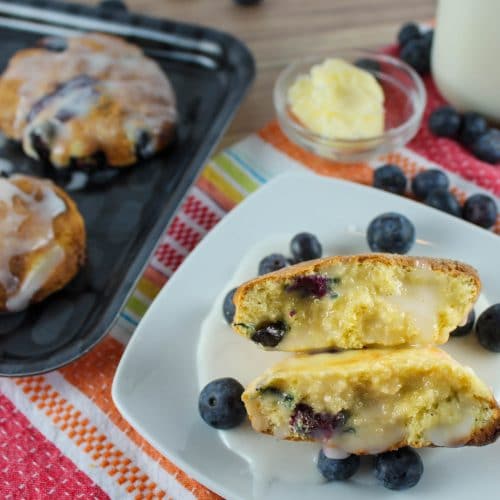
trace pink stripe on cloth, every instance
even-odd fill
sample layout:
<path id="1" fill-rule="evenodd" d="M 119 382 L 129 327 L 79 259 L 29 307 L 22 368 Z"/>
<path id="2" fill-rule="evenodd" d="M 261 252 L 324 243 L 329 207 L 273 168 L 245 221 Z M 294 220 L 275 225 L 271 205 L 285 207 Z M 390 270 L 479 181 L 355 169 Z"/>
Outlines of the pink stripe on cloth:
<path id="1" fill-rule="evenodd" d="M 86 475 L 50 441 L 43 436 L 13 404 L 6 396 L 0 393 L 0 491 L 2 499 L 29 499 L 60 498 L 92 500 L 109 499 L 110 497 Z"/>

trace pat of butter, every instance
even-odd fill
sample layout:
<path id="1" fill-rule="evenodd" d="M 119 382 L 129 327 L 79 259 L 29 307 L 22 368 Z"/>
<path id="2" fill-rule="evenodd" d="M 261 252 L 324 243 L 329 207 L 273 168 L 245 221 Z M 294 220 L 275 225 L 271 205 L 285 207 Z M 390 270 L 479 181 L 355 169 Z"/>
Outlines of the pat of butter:
<path id="1" fill-rule="evenodd" d="M 289 89 L 288 94 L 288 101 L 292 112 L 304 126 L 322 137 L 344 139 L 356 139 L 373 137 L 381 134 L 384 129 L 384 94 L 382 88 L 373 75 L 341 59 L 327 59 L 323 63 L 313 66 L 309 74 L 299 76 Z"/>

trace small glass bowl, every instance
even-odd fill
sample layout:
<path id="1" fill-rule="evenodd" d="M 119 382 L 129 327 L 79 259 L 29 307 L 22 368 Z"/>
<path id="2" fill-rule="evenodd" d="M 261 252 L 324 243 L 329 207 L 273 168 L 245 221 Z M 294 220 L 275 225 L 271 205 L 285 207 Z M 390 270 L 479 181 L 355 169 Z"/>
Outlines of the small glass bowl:
<path id="1" fill-rule="evenodd" d="M 399 148 L 412 139 L 419 129 L 426 101 L 426 92 L 422 80 L 414 70 L 402 61 L 390 56 L 360 49 L 347 49 L 333 53 L 329 57 L 343 59 L 352 63 L 362 59 L 378 62 L 379 70 L 368 70 L 376 77 L 383 89 L 385 114 L 384 132 L 377 136 L 359 139 L 329 138 L 318 134 L 303 126 L 291 112 L 288 102 L 288 90 L 298 77 L 310 72 L 311 67 L 324 61 L 326 57 L 312 57 L 300 60 L 290 65 L 279 75 L 274 88 L 274 104 L 280 126 L 289 139 L 305 149 L 325 158 L 344 163 L 366 161 Z"/>

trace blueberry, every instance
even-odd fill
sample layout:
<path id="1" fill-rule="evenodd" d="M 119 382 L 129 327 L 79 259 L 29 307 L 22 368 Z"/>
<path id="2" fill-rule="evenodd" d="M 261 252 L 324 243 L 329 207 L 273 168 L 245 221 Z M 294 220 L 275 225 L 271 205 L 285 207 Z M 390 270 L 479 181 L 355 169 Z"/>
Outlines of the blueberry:
<path id="1" fill-rule="evenodd" d="M 308 297 L 321 298 L 330 293 L 332 280 L 326 276 L 318 274 L 311 274 L 309 275 L 299 276 L 295 278 L 291 285 L 286 288 L 287 293 L 297 291 L 303 298 Z"/>
<path id="2" fill-rule="evenodd" d="M 449 180 L 447 176 L 443 171 L 436 169 L 429 169 L 418 174 L 412 179 L 411 187 L 414 194 L 418 199 L 423 200 L 433 191 L 437 189 L 443 189 L 447 190 L 449 187 Z"/>
<path id="3" fill-rule="evenodd" d="M 276 253 L 267 256 L 260 261 L 258 269 L 258 274 L 261 275 L 276 271 L 283 268 L 288 266 L 288 262 L 286 257 L 281 254 Z"/>
<path id="4" fill-rule="evenodd" d="M 152 157 L 156 152 L 156 148 L 154 138 L 150 132 L 146 130 L 140 130 L 137 135 L 135 143 L 135 153 L 138 159 L 148 159 Z"/>
<path id="5" fill-rule="evenodd" d="M 127 7 L 125 3 L 123 1 L 119 0 L 101 0 L 100 4 L 99 4 L 101 8 L 110 10 L 121 11 L 127 11 Z"/>
<path id="6" fill-rule="evenodd" d="M 373 185 L 378 188 L 397 194 L 404 194 L 407 186 L 407 180 L 405 174 L 399 166 L 390 164 L 386 164 L 376 169 L 374 173 Z"/>
<path id="7" fill-rule="evenodd" d="M 428 121 L 429 128 L 434 135 L 444 137 L 455 138 L 459 132 L 461 125 L 461 116 L 457 111 L 450 106 L 443 106 L 435 109 L 431 114 Z"/>
<path id="8" fill-rule="evenodd" d="M 500 130 L 496 129 L 491 129 L 476 140 L 471 146 L 471 151 L 475 157 L 481 160 L 492 164 L 496 164 L 500 162 Z"/>
<path id="9" fill-rule="evenodd" d="M 233 302 L 233 298 L 236 291 L 236 288 L 231 289 L 226 295 L 224 299 L 223 306 L 223 315 L 228 324 L 231 324 L 233 321 L 235 313 L 235 306 Z"/>
<path id="10" fill-rule="evenodd" d="M 459 140 L 464 146 L 469 147 L 473 145 L 478 139 L 488 131 L 488 126 L 486 121 L 480 114 L 473 112 L 466 112 L 462 118 L 462 123 L 459 136 Z"/>
<path id="11" fill-rule="evenodd" d="M 498 209 L 495 200 L 490 196 L 483 194 L 476 194 L 469 197 L 466 201 L 463 208 L 463 218 L 470 222 L 485 228 L 490 228 L 496 223 Z"/>
<path id="12" fill-rule="evenodd" d="M 373 59 L 365 58 L 361 58 L 357 60 L 353 64 L 359 68 L 369 72 L 377 73 L 381 71 L 381 66 L 380 64 L 377 60 Z"/>
<path id="13" fill-rule="evenodd" d="M 199 412 L 203 420 L 211 426 L 217 429 L 230 429 L 239 425 L 245 420 L 246 412 L 244 405 L 241 399 L 244 388 L 238 381 L 232 378 L 221 378 L 212 381 L 204 387 L 200 394 L 198 404 Z"/>
<path id="14" fill-rule="evenodd" d="M 319 412 L 315 412 L 311 406 L 303 402 L 296 405 L 293 412 L 290 417 L 289 424 L 295 433 L 310 437 L 314 439 L 321 440 L 327 439 L 331 437 L 333 433 L 344 427 L 349 417 L 349 413 L 343 409 L 339 413 Z"/>
<path id="15" fill-rule="evenodd" d="M 423 464 L 419 455 L 413 450 L 409 448 L 401 448 L 401 449 L 380 454 L 375 457 L 375 465 L 374 469 L 375 477 L 387 488 L 393 490 L 402 490 L 410 488 L 416 485 L 419 481 L 423 473 Z"/>
<path id="16" fill-rule="evenodd" d="M 463 325 L 458 327 L 450 333 L 450 336 L 455 337 L 459 337 L 464 336 L 468 334 L 472 331 L 474 325 L 475 319 L 475 312 L 473 308 L 468 315 L 467 318 L 465 325 Z"/>
<path id="17" fill-rule="evenodd" d="M 367 230 L 367 240 L 371 251 L 404 254 L 408 252 L 412 246 L 415 240 L 415 229 L 412 223 L 404 216 L 400 214 L 390 212 L 381 215 L 372 220 Z"/>
<path id="18" fill-rule="evenodd" d="M 317 466 L 324 478 L 328 481 L 338 481 L 347 480 L 357 472 L 360 466 L 360 457 L 356 455 L 351 455 L 344 459 L 331 459 L 326 456 L 322 449 L 318 456 Z"/>
<path id="19" fill-rule="evenodd" d="M 450 192 L 447 189 L 439 188 L 430 192 L 430 194 L 426 197 L 424 202 L 428 205 L 437 209 L 448 213 L 457 217 L 461 217 L 462 213 L 462 208 L 460 204 L 454 194 Z"/>
<path id="20" fill-rule="evenodd" d="M 403 25 L 400 29 L 397 36 L 398 43 L 402 46 L 411 40 L 419 39 L 422 35 L 419 27 L 415 23 L 411 22 Z"/>
<path id="21" fill-rule="evenodd" d="M 36 125 L 29 133 L 29 139 L 32 147 L 41 162 L 50 163 L 51 145 L 55 136 L 57 133 L 57 127 L 51 122 L 47 121 Z"/>
<path id="22" fill-rule="evenodd" d="M 320 258 L 322 254 L 322 247 L 318 239 L 312 233 L 303 232 L 294 236 L 290 244 L 291 253 L 296 263 L 299 262 Z"/>
<path id="23" fill-rule="evenodd" d="M 429 72 L 430 68 L 430 48 L 427 42 L 422 39 L 411 39 L 403 46 L 400 52 L 400 58 L 420 74 L 423 75 Z"/>
<path id="24" fill-rule="evenodd" d="M 422 34 L 422 40 L 426 43 L 430 50 L 432 47 L 434 35 L 434 30 L 429 30 Z"/>
<path id="25" fill-rule="evenodd" d="M 494 304 L 484 311 L 479 317 L 476 324 L 476 334 L 480 344 L 487 349 L 494 352 L 500 352 L 500 304 Z"/>
<path id="26" fill-rule="evenodd" d="M 288 330 L 288 326 L 282 321 L 273 322 L 265 323 L 259 326 L 257 330 L 251 335 L 251 340 L 259 344 L 264 347 L 276 347 L 281 341 L 285 335 Z"/>
<path id="27" fill-rule="evenodd" d="M 67 50 L 67 41 L 64 37 L 54 36 L 48 36 L 50 37 L 45 37 L 38 42 L 37 46 L 44 49 L 55 52 L 61 52 Z"/>
<path id="28" fill-rule="evenodd" d="M 262 1 L 260 0 L 234 0 L 235 3 L 239 5 L 245 6 L 249 6 L 258 4 Z"/>

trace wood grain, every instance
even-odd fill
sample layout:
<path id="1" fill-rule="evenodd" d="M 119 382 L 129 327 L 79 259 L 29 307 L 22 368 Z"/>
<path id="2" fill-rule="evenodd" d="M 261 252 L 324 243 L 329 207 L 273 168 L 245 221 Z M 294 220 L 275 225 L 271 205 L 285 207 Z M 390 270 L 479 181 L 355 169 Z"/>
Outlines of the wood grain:
<path id="1" fill-rule="evenodd" d="M 275 116 L 272 101 L 272 91 L 275 79 L 281 70 L 295 59 L 309 55 L 327 56 L 337 49 L 352 47 L 377 48 L 394 40 L 399 26 L 410 19 L 423 20 L 433 18 L 436 0 L 263 0 L 258 6 L 246 7 L 239 6 L 230 0 L 127 0 L 128 9 L 144 14 L 212 26 L 234 34 L 245 42 L 254 54 L 257 67 L 257 76 L 253 86 L 220 144 L 224 147 L 257 130 Z M 98 4 L 96 0 L 77 0 L 81 3 Z"/>

